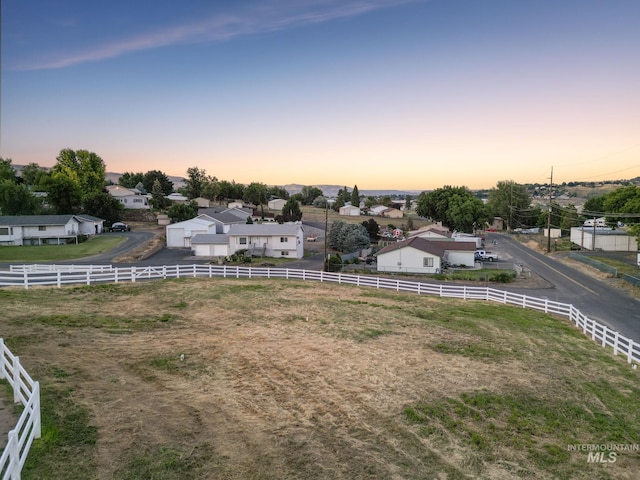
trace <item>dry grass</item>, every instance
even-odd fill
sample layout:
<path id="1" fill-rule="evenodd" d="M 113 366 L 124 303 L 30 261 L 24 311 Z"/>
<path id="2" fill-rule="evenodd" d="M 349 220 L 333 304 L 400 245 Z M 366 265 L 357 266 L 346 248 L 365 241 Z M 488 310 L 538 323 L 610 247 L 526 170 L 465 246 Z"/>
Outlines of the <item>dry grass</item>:
<path id="1" fill-rule="evenodd" d="M 78 462 L 89 462 L 97 479 L 172 478 L 242 479 L 475 478 L 631 478 L 640 468 L 640 457 L 627 454 L 611 465 L 585 465 L 586 454 L 549 453 L 548 445 L 565 450 L 567 442 L 635 441 L 640 424 L 636 414 L 619 411 L 640 400 L 636 373 L 558 320 L 521 309 L 324 284 L 278 281 L 189 279 L 185 280 L 91 287 L 0 291 L 3 307 L 2 331 L 7 343 L 46 390 L 64 390 L 89 413 L 89 423 L 97 428 L 97 442 L 79 454 Z M 488 419 L 455 417 L 458 427 L 448 428 L 458 409 L 447 411 L 445 407 L 485 391 L 501 399 L 528 398 L 550 405 L 586 405 L 579 422 L 557 425 L 557 433 L 532 419 L 519 446 L 511 436 L 500 441 L 489 437 L 491 448 L 480 449 L 466 438 L 488 430 Z M 605 436 L 584 419 L 602 412 L 627 423 L 637 433 Z M 590 399 L 581 385 L 601 385 L 604 391 L 625 392 L 623 408 L 603 394 Z M 428 423 L 408 419 L 407 412 L 424 404 L 436 409 Z M 63 478 L 54 468 L 32 478 Z M 490 420 L 498 426 L 510 424 L 506 418 Z"/>

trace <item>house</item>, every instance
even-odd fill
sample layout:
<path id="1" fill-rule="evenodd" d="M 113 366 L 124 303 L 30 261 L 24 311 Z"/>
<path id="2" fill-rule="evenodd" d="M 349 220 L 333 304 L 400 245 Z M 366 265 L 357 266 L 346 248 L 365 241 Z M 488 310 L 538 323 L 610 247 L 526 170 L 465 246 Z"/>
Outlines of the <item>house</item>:
<path id="1" fill-rule="evenodd" d="M 202 197 L 198 197 L 194 199 L 199 208 L 208 208 L 211 206 L 211 202 L 209 199 Z"/>
<path id="2" fill-rule="evenodd" d="M 352 205 L 345 205 L 345 206 L 339 208 L 339 215 L 348 216 L 360 216 L 360 208 Z"/>
<path id="3" fill-rule="evenodd" d="M 150 209 L 150 207 L 147 195 L 143 194 L 140 190 L 127 188 L 119 185 L 111 185 L 106 187 L 108 193 L 115 198 L 127 209 Z"/>
<path id="4" fill-rule="evenodd" d="M 623 230 L 591 226 L 589 227 L 575 227 L 571 228 L 570 238 L 571 242 L 587 250 L 598 251 L 596 250 L 609 251 L 638 252 L 638 244 L 636 238 L 628 234 Z"/>
<path id="5" fill-rule="evenodd" d="M 232 252 L 242 249 L 248 249 L 253 256 L 280 257 L 294 258 L 298 259 L 302 258 L 304 253 L 303 243 L 303 231 L 300 224 L 289 223 L 285 224 L 269 223 L 257 224 L 232 225 L 228 232 L 230 248 Z"/>
<path id="6" fill-rule="evenodd" d="M 211 218 L 206 215 L 199 215 L 192 219 L 181 222 L 170 224 L 165 227 L 166 231 L 166 243 L 168 248 L 187 248 L 191 247 L 191 240 L 195 235 L 203 233 L 216 233 L 216 222 Z"/>
<path id="7" fill-rule="evenodd" d="M 172 202 L 172 203 L 177 204 L 185 204 L 189 202 L 189 198 L 181 194 L 175 192 L 168 195 L 164 197 Z"/>
<path id="8" fill-rule="evenodd" d="M 381 249 L 377 254 L 377 271 L 382 272 L 434 274 L 441 272 L 444 264 L 473 266 L 475 262 L 474 258 L 475 246 L 472 242 L 438 241 L 432 241 L 416 236 L 406 240 L 397 242 Z"/>
<path id="9" fill-rule="evenodd" d="M 448 229 L 441 227 L 437 225 L 429 225 L 416 230 L 412 231 L 407 234 L 407 237 L 413 237 L 418 236 L 424 238 L 433 238 L 448 239 L 452 236 Z"/>
<path id="10" fill-rule="evenodd" d="M 304 256 L 303 239 L 303 231 L 300 224 L 269 224 L 236 224 L 231 226 L 226 234 L 199 234 L 192 238 L 191 242 L 194 255 L 199 256 L 228 256 L 240 250 L 247 250 L 251 256 L 279 258 L 283 257 L 299 259 Z"/>
<path id="11" fill-rule="evenodd" d="M 381 215 L 383 211 L 390 207 L 388 207 L 381 205 L 377 205 L 369 208 L 369 213 L 370 215 L 379 216 Z"/>
<path id="12" fill-rule="evenodd" d="M 284 207 L 287 202 L 286 200 L 278 198 L 276 198 L 268 201 L 268 209 L 281 211 Z"/>
<path id="13" fill-rule="evenodd" d="M 386 208 L 386 209 L 379 213 L 379 215 L 386 218 L 390 218 L 394 219 L 403 218 L 403 214 L 404 215 L 402 211 L 395 208 Z"/>
<path id="14" fill-rule="evenodd" d="M 0 216 L 0 245 L 29 245 L 62 244 L 77 242 L 79 235 L 91 235 L 102 232 L 104 220 L 88 215 L 76 216 L 77 215 L 33 215 L 11 216 Z"/>

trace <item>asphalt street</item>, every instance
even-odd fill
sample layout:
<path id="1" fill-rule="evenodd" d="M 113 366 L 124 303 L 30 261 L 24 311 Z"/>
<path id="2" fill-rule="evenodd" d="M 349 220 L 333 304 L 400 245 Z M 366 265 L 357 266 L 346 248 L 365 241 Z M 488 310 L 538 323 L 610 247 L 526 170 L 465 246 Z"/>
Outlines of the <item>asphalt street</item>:
<path id="1" fill-rule="evenodd" d="M 601 323 L 636 341 L 640 341 L 640 302 L 623 290 L 612 287 L 603 281 L 583 273 L 557 260 L 552 256 L 548 256 L 536 251 L 505 235 L 491 235 L 486 239 L 489 244 L 494 238 L 499 244 L 491 248 L 499 255 L 499 259 L 523 265 L 543 278 L 552 285 L 549 289 L 529 289 L 520 293 L 565 303 L 572 304 L 588 317 Z M 506 290 L 518 290 L 507 286 Z"/>

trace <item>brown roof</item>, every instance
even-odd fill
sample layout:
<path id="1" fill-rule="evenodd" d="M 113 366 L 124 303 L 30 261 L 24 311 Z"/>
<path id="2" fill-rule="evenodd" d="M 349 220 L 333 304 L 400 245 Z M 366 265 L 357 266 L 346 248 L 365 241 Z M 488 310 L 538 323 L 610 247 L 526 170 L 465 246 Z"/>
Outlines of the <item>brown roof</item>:
<path id="1" fill-rule="evenodd" d="M 445 240 L 433 241 L 420 237 L 413 237 L 407 240 L 396 242 L 395 244 L 389 245 L 380 250 L 377 254 L 378 255 L 402 248 L 411 247 L 421 251 L 442 257 L 446 251 L 464 251 L 475 252 L 475 243 L 471 242 L 460 242 Z"/>

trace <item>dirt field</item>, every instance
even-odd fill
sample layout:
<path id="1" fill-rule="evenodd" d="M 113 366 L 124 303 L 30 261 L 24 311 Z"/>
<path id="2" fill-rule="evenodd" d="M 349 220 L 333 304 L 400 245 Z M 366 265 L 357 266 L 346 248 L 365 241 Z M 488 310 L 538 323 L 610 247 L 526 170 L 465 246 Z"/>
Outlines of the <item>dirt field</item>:
<path id="1" fill-rule="evenodd" d="M 426 401 L 438 402 L 480 391 L 573 401 L 561 388 L 580 371 L 591 382 L 605 374 L 597 358 L 610 358 L 578 333 L 560 339 L 552 351 L 541 350 L 557 340 L 542 333 L 541 326 L 518 333 L 496 327 L 488 318 L 508 322 L 527 311 L 446 301 L 430 298 L 313 283 L 273 282 L 188 280 L 144 284 L 5 292 L 3 333 L 15 346 L 28 370 L 48 388 L 68 390 L 73 400 L 88 409 L 91 425 L 97 427 L 97 442 L 88 453 L 96 464 L 94 478 L 224 479 L 493 478 L 558 478 L 530 459 L 525 449 L 499 444 L 497 461 L 490 461 L 459 438 L 429 438 L 405 419 L 404 408 Z M 617 476 L 572 473 L 572 478 L 633 478 L 626 468 L 640 465 L 640 459 L 631 456 L 611 467 Z M 558 347 L 570 352 L 574 341 L 579 355 L 596 358 L 593 368 L 561 356 Z M 532 448 L 544 449 L 545 443 L 562 441 L 545 431 Z M 549 320 L 543 328 L 556 328 L 558 320 Z M 177 463 L 185 470 L 171 473 Z"/>

